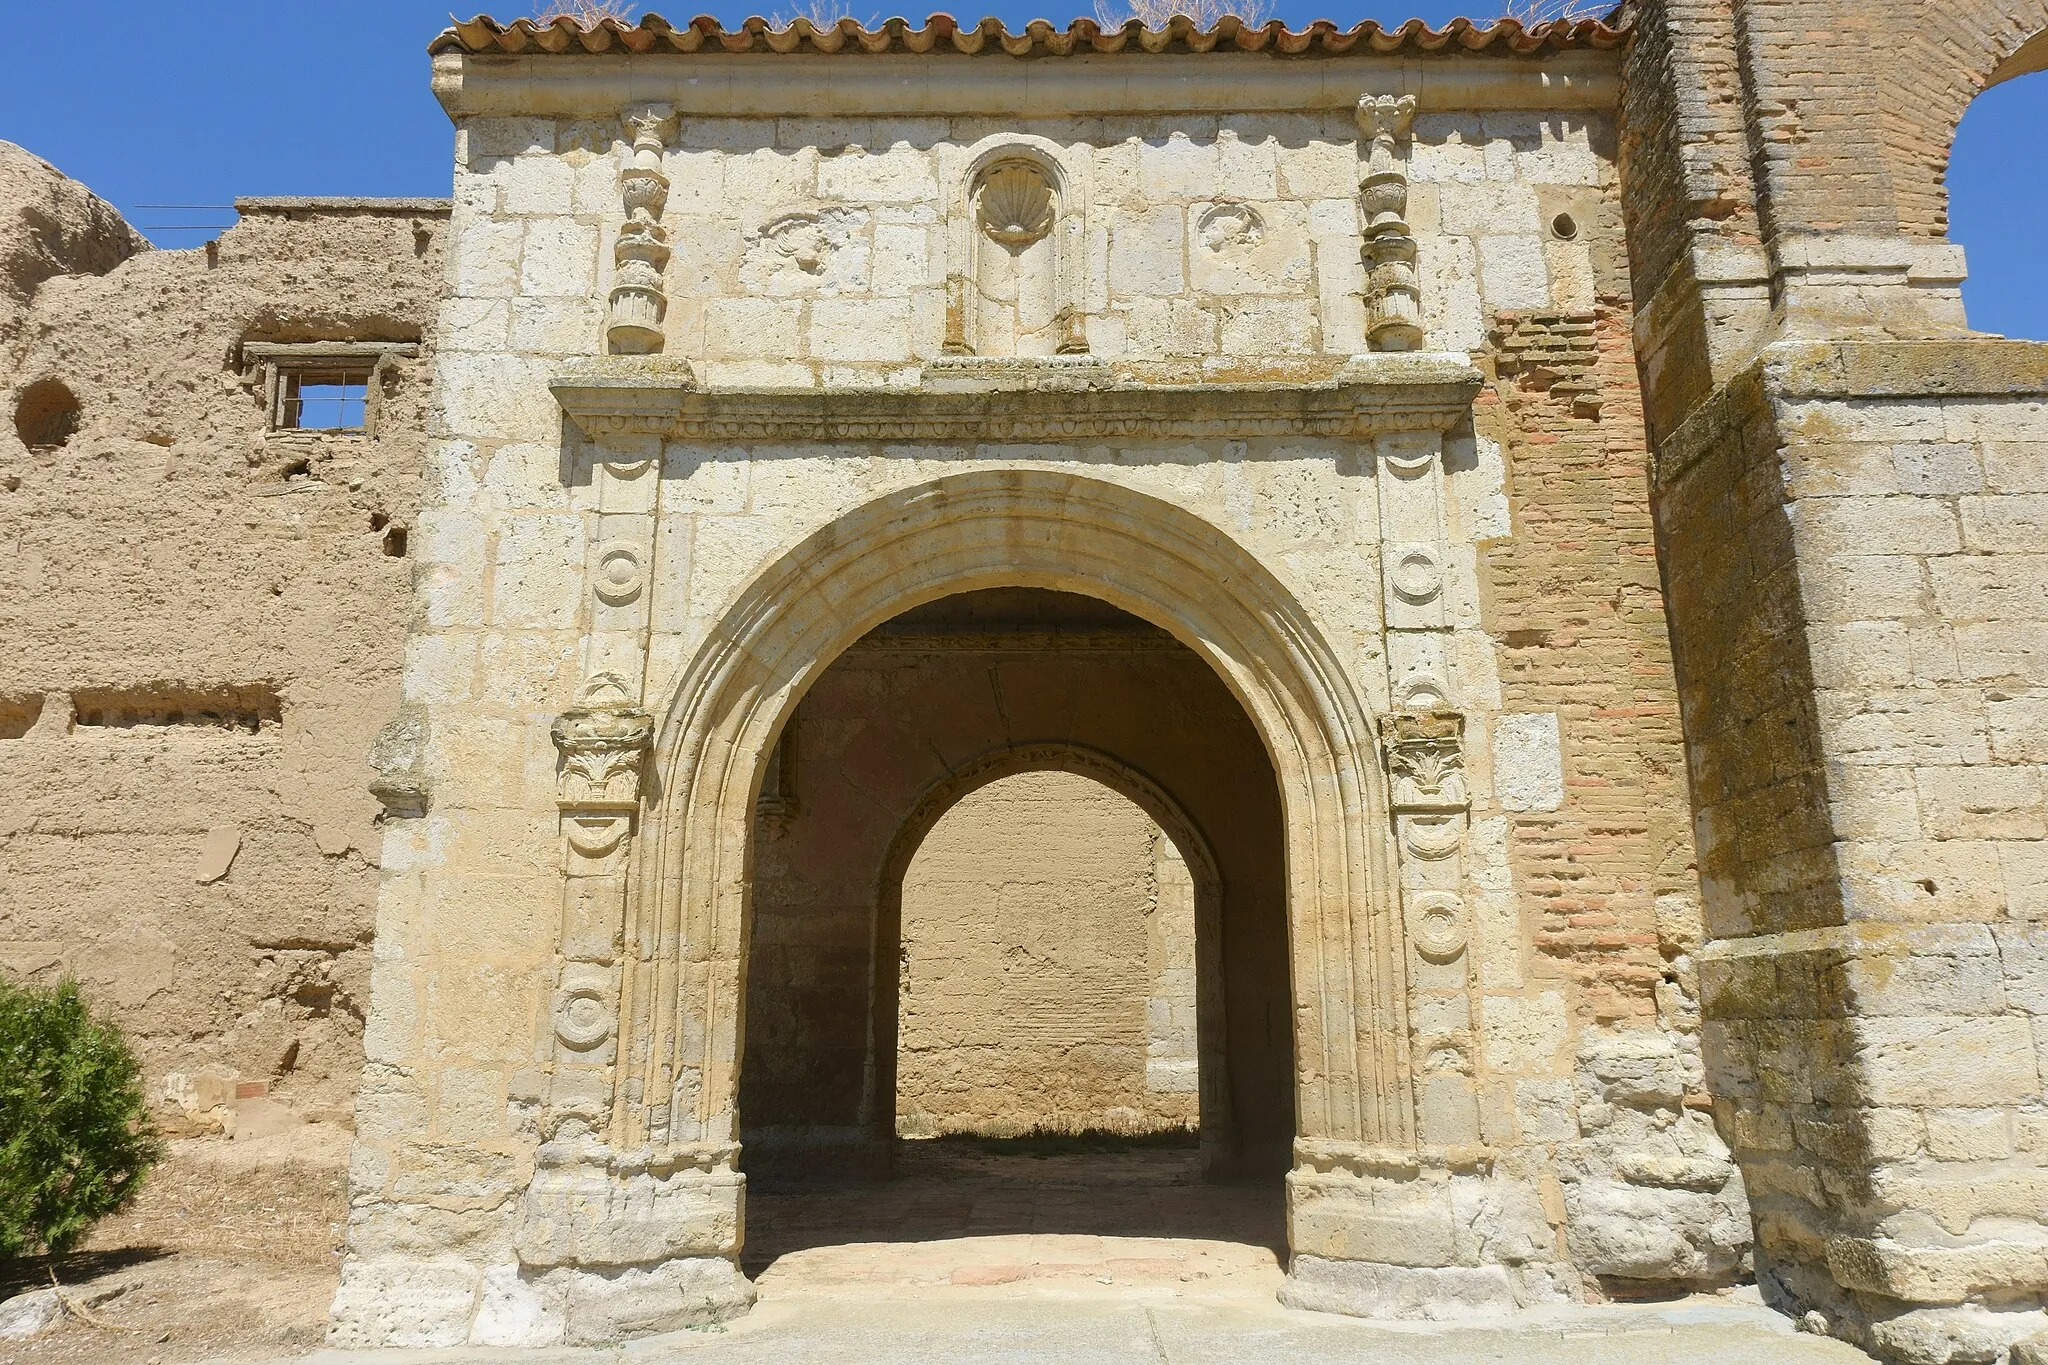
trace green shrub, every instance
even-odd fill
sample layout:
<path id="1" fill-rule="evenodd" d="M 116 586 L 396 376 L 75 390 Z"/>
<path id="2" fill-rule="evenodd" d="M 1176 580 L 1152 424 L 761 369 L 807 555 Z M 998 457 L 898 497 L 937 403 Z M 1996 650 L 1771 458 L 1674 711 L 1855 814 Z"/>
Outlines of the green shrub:
<path id="1" fill-rule="evenodd" d="M 65 1251 L 100 1218 L 125 1206 L 136 1192 L 147 1169 L 161 1156 L 162 1146 L 149 1123 L 138 1063 L 116 1023 L 93 1015 L 74 981 L 67 979 L 52 990 L 17 985 L 0 976 L 0 1257 Z"/>

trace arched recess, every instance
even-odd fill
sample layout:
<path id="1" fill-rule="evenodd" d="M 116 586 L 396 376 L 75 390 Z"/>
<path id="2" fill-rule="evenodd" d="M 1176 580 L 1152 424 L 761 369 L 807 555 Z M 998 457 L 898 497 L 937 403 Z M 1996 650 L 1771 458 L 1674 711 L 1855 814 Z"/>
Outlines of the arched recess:
<path id="1" fill-rule="evenodd" d="M 2035 227 L 2048 212 L 2048 188 L 2039 177 L 2014 172 L 2038 159 L 2039 128 L 2048 114 L 2048 28 L 2044 28 L 2002 63 L 1983 92 L 1970 102 L 1956 127 L 1945 170 L 1947 226 L 1950 239 L 1965 250 L 1969 273 L 1962 292 L 1971 329 L 2017 338 L 2048 340 L 2048 291 L 2044 286 Z"/>
<path id="2" fill-rule="evenodd" d="M 1225 1171 L 1238 1154 L 1228 1081 L 1222 953 L 1222 878 L 1210 843 L 1178 801 L 1149 776 L 1108 754 L 1077 743 L 1041 742 L 1005 746 L 976 756 L 927 788 L 899 830 L 884 861 L 877 888 L 869 1055 L 871 1072 L 863 1109 L 874 1139 L 886 1142 L 894 1138 L 899 1002 L 898 998 L 903 882 L 917 851 L 942 818 L 968 795 L 1005 778 L 1033 772 L 1059 771 L 1091 779 L 1124 797 L 1145 812 L 1173 844 L 1192 873 L 1195 891 L 1200 1143 L 1205 1171 Z"/>
<path id="3" fill-rule="evenodd" d="M 730 604 L 663 709 L 654 755 L 656 782 L 627 940 L 640 946 L 619 1013 L 627 1031 L 612 1138 L 616 1147 L 734 1141 L 754 805 L 772 744 L 808 686 L 852 642 L 889 617 L 949 594 L 1005 585 L 1091 594 L 1168 630 L 1215 669 L 1249 714 L 1271 754 L 1285 811 L 1288 913 L 1296 1059 L 1296 1123 L 1302 1137 L 1410 1150 L 1415 1128 L 1387 795 L 1366 713 L 1335 654 L 1298 601 L 1263 564 L 1214 526 L 1178 506 L 1114 484 L 1059 471 L 1010 468 L 961 473 L 894 492 L 852 510 L 767 564 Z"/>
<path id="4" fill-rule="evenodd" d="M 1954 3 L 1926 6 L 1915 24 L 1902 26 L 1881 50 L 1878 69 L 1885 90 L 1880 102 L 1902 232 L 1912 236 L 1939 238 L 1949 233 L 1949 198 L 1946 177 L 1955 135 L 1972 101 L 1987 89 L 2048 67 L 2048 0 L 1958 0 Z"/>

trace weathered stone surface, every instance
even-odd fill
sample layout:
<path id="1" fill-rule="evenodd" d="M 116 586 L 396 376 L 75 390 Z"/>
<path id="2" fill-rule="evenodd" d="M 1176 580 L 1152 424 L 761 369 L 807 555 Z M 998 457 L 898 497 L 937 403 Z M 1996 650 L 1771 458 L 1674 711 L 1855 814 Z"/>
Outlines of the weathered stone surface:
<path id="1" fill-rule="evenodd" d="M 29 1340 L 52 1330 L 63 1322 L 65 1311 L 57 1293 L 49 1288 L 18 1294 L 0 1302 L 0 1340 Z"/>
<path id="2" fill-rule="evenodd" d="M 754 1303 L 755 1290 L 731 1261 L 715 1257 L 671 1260 L 649 1268 L 629 1268 L 607 1273 L 560 1269 L 549 1272 L 541 1281 L 546 1297 L 559 1299 L 563 1306 L 564 1340 L 573 1345 L 607 1344 L 650 1334 L 711 1326 L 744 1313 Z"/>
<path id="3" fill-rule="evenodd" d="M 395 1348 L 417 1349 L 456 1346 L 468 1341 L 482 1277 L 471 1263 L 450 1256 L 369 1258 L 357 1256 L 345 1262 L 327 1336 L 329 1346 L 358 1349 Z"/>
<path id="4" fill-rule="evenodd" d="M 1298 1253 L 1292 1258 L 1288 1279 L 1280 1293 L 1281 1301 L 1291 1308 L 1400 1320 L 1444 1320 L 1496 1316 L 1513 1312 L 1519 1306 L 1513 1280 L 1504 1266 L 1425 1268 L 1390 1265 Z"/>

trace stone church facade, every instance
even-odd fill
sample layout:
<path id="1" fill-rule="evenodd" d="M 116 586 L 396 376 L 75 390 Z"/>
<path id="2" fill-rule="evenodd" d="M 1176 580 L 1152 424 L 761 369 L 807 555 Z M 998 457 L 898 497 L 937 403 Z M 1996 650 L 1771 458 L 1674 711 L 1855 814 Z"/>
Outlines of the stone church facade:
<path id="1" fill-rule="evenodd" d="M 765 1160 L 884 1166 L 930 1058 L 897 1045 L 931 986 L 904 968 L 912 855 L 960 802 L 1026 773 L 1083 777 L 1142 811 L 1145 903 L 1180 927 L 1125 936 L 1118 998 L 1148 1000 L 1144 1106 L 1193 1125 L 1216 1178 L 1270 1179 L 1287 1212 L 1289 1304 L 1380 1317 L 1452 1317 L 1757 1278 L 1772 1302 L 1895 1360 L 2022 1360 L 2048 1326 L 2048 820 L 2041 566 L 2048 551 L 2048 348 L 1969 333 L 1939 183 L 1949 137 L 1975 89 L 2048 63 L 2037 0 L 1875 16 L 1824 0 L 1659 0 L 1606 24 L 1399 30 L 972 28 L 460 24 L 434 43 L 434 87 L 457 127 L 453 206 L 417 229 L 415 260 L 442 265 L 430 316 L 404 341 L 373 310 L 238 341 L 245 393 L 322 347 L 371 347 L 390 394 L 424 366 L 424 478 L 405 521 L 413 600 L 390 720 L 372 747 L 378 840 L 326 837 L 376 879 L 349 1236 L 331 1339 L 350 1346 L 600 1342 L 744 1313 L 747 1172 Z"/>

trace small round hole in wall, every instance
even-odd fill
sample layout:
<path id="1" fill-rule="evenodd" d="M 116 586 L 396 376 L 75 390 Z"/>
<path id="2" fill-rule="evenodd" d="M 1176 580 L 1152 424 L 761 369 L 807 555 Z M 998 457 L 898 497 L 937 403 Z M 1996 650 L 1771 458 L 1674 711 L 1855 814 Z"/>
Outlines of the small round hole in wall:
<path id="1" fill-rule="evenodd" d="M 1551 231 L 1558 240 L 1572 241 L 1578 236 L 1579 227 L 1573 216 L 1567 213 L 1561 213 L 1552 220 Z"/>
<path id="2" fill-rule="evenodd" d="M 34 449 L 51 449 L 63 446 L 77 430 L 82 410 L 78 399 L 65 385 L 55 379 L 44 379 L 29 385 L 18 397 L 15 412 L 15 423 L 18 436 L 24 445 Z"/>

